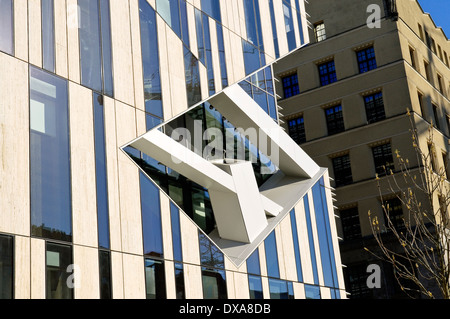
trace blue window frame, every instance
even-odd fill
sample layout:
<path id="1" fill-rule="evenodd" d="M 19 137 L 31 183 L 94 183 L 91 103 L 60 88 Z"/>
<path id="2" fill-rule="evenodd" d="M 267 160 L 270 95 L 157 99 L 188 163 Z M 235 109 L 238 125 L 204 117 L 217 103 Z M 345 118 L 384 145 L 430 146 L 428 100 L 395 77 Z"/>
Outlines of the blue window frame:
<path id="1" fill-rule="evenodd" d="M 14 54 L 14 10 L 13 0 L 0 0 L 0 51 L 2 51 L 12 55 Z"/>
<path id="2" fill-rule="evenodd" d="M 321 86 L 323 86 L 328 85 L 337 81 L 336 71 L 335 66 L 335 62 L 333 61 L 335 60 L 324 63 L 323 63 L 318 66 L 320 78 L 320 82 Z"/>
<path id="3" fill-rule="evenodd" d="M 96 185 L 97 209 L 99 247 L 110 249 L 109 217 L 108 191 L 107 180 L 106 153 L 105 135 L 104 116 L 103 96 L 94 92 L 93 97 L 94 129 L 95 153 Z"/>
<path id="4" fill-rule="evenodd" d="M 70 152 L 68 92 L 67 81 L 34 67 L 30 67 L 30 167 L 31 217 L 31 235 L 72 242 L 72 220 L 71 187 Z"/>
<path id="5" fill-rule="evenodd" d="M 279 278 L 280 276 L 278 258 L 276 239 L 275 233 L 273 230 L 270 235 L 265 239 L 264 243 L 266 256 L 267 271 L 268 277 Z"/>
<path id="6" fill-rule="evenodd" d="M 155 257 L 163 257 L 162 231 L 160 205 L 160 195 L 159 190 L 156 185 L 141 172 L 140 177 L 141 203 L 144 250 L 144 255 Z"/>
<path id="7" fill-rule="evenodd" d="M 42 50 L 43 64 L 43 68 L 51 72 L 55 72 L 55 41 L 54 18 L 54 0 L 41 0 L 41 17 L 42 39 Z"/>
<path id="8" fill-rule="evenodd" d="M 297 73 L 290 75 L 282 78 L 282 82 L 284 94 L 284 98 L 288 98 L 299 94 L 300 93 L 299 86 L 298 77 Z"/>
<path id="9" fill-rule="evenodd" d="M 360 73 L 364 73 L 373 70 L 377 68 L 377 64 L 375 55 L 374 46 L 367 48 L 356 52 L 357 56 L 358 64 Z"/>

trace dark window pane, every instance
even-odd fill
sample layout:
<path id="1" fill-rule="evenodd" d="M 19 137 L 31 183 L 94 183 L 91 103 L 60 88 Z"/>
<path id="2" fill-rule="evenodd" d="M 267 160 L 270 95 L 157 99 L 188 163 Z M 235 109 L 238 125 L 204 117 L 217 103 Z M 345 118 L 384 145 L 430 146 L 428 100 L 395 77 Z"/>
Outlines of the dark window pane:
<path id="1" fill-rule="evenodd" d="M 304 123 L 304 119 L 303 117 L 299 117 L 299 118 L 291 120 L 288 121 L 289 134 L 292 139 L 297 143 L 300 144 L 306 142 L 306 136 Z"/>
<path id="2" fill-rule="evenodd" d="M 101 250 L 100 249 L 99 253 L 100 283 L 100 299 L 112 299 L 111 273 L 111 261 L 110 252 Z"/>
<path id="3" fill-rule="evenodd" d="M 179 263 L 175 263 L 174 268 L 175 266 L 175 281 L 176 295 L 176 299 L 185 299 L 185 290 L 184 277 L 184 273 L 183 264 Z"/>
<path id="4" fill-rule="evenodd" d="M 305 285 L 305 293 L 306 299 L 321 299 L 320 288 L 319 286 Z"/>
<path id="5" fill-rule="evenodd" d="M 201 0 L 201 9 L 207 14 L 216 20 L 220 22 L 221 22 L 220 0 Z"/>
<path id="6" fill-rule="evenodd" d="M 13 237 L 0 235 L 0 299 L 13 299 L 13 271 L 14 267 L 13 254 Z"/>
<path id="7" fill-rule="evenodd" d="M 326 116 L 327 126 L 328 130 L 328 134 L 331 135 L 339 133 L 345 130 L 344 120 L 343 116 L 342 107 L 341 105 L 333 107 L 332 107 L 325 110 Z"/>
<path id="8" fill-rule="evenodd" d="M 203 299 L 227 299 L 226 281 L 225 272 L 224 270 L 214 270 L 206 267 L 202 267 L 202 273 L 203 295 Z"/>
<path id="9" fill-rule="evenodd" d="M 354 207 L 340 211 L 340 219 L 342 223 L 343 232 L 344 240 L 350 240 L 357 239 L 361 238 L 361 230 L 358 209 L 358 207 Z"/>
<path id="10" fill-rule="evenodd" d="M 55 72 L 55 45 L 54 22 L 54 0 L 41 0 L 41 9 L 42 37 L 42 44 L 43 64 L 43 68 L 51 72 Z"/>
<path id="11" fill-rule="evenodd" d="M 249 283 L 250 299 L 263 299 L 263 293 L 262 282 L 261 277 L 257 276 L 250 276 L 252 275 L 248 276 Z"/>
<path id="12" fill-rule="evenodd" d="M 398 231 L 402 231 L 405 227 L 403 211 L 403 205 L 400 199 L 398 198 L 392 198 L 394 199 L 386 200 L 384 204 L 385 206 L 385 210 L 386 210 L 393 227 Z M 386 214 L 384 214 L 385 220 L 386 225 L 388 222 Z"/>
<path id="13" fill-rule="evenodd" d="M 163 257 L 162 232 L 159 189 L 141 172 L 140 175 L 141 203 L 144 247 L 144 255 L 151 256 Z"/>
<path id="14" fill-rule="evenodd" d="M 386 118 L 382 93 L 381 92 L 369 96 L 365 96 L 364 98 L 367 120 L 368 124 L 380 121 Z"/>
<path id="15" fill-rule="evenodd" d="M 350 184 L 353 182 L 352 175 L 351 164 L 349 155 L 343 155 L 345 156 L 337 157 L 332 159 L 333 165 L 335 185 L 338 187 Z"/>
<path id="16" fill-rule="evenodd" d="M 380 176 L 382 176 L 390 173 L 390 170 L 394 171 L 395 168 L 394 165 L 391 148 L 391 143 L 386 144 L 374 147 L 372 149 L 374 159 L 375 169 L 376 173 Z"/>
<path id="17" fill-rule="evenodd" d="M 68 94 L 66 81 L 30 66 L 30 157 L 31 213 L 32 235 L 71 242 L 72 236 L 70 157 L 68 110 Z"/>
<path id="18" fill-rule="evenodd" d="M 272 232 L 266 239 L 264 242 L 266 257 L 267 270 L 268 276 L 276 278 L 279 278 L 280 276 L 278 260 L 277 245 L 276 241 L 275 232 Z"/>
<path id="19" fill-rule="evenodd" d="M 364 73 L 377 68 L 377 66 L 374 49 L 373 47 L 369 47 L 371 48 L 364 49 L 357 52 L 357 58 L 359 67 L 359 71 L 360 73 Z"/>
<path id="20" fill-rule="evenodd" d="M 182 253 L 181 234 L 180 227 L 179 210 L 171 201 L 170 206 L 171 217 L 172 229 L 172 238 L 173 248 L 174 260 L 177 261 L 181 261 L 183 260 Z"/>
<path id="21" fill-rule="evenodd" d="M 269 5 L 271 21 L 272 28 L 272 32 L 274 40 L 275 53 L 275 57 L 278 58 L 280 57 L 279 47 L 278 38 L 276 26 L 275 14 L 274 9 L 274 5 L 273 0 L 269 0 Z"/>
<path id="22" fill-rule="evenodd" d="M 337 81 L 337 79 L 334 61 L 330 61 L 319 65 L 318 67 L 319 69 L 319 73 L 321 86 L 324 86 L 333 83 Z"/>
<path id="23" fill-rule="evenodd" d="M 284 93 L 284 98 L 288 98 L 298 94 L 300 93 L 298 79 L 298 75 L 296 74 L 292 74 L 292 75 L 282 78 L 283 89 Z"/>
<path id="24" fill-rule="evenodd" d="M 109 228 L 109 217 L 108 198 L 107 175 L 106 159 L 105 138 L 104 115 L 103 97 L 95 93 L 93 95 L 94 119 L 94 129 L 96 172 L 96 184 L 97 206 L 98 229 L 99 247 L 108 249 L 110 247 Z"/>
<path id="25" fill-rule="evenodd" d="M 13 37 L 14 33 L 13 16 L 13 0 L 0 0 L 0 50 L 9 54 L 14 54 L 14 42 Z"/>
<path id="26" fill-rule="evenodd" d="M 150 113 L 163 119 L 161 84 L 159 66 L 158 39 L 157 35 L 156 16 L 155 12 L 146 0 L 139 0 L 140 18 L 141 39 L 143 71 L 144 90 L 145 106 L 146 112 Z"/>
<path id="27" fill-rule="evenodd" d="M 224 255 L 203 233 L 199 232 L 200 257 L 202 265 L 217 268 L 224 268 Z"/>
<path id="28" fill-rule="evenodd" d="M 72 247 L 51 243 L 47 243 L 46 248 L 46 299 L 72 299 L 74 290 L 73 273 L 74 269 L 68 266 L 73 266 L 72 257 Z M 69 278 L 70 275 L 73 278 Z"/>
<path id="29" fill-rule="evenodd" d="M 101 41 L 100 30 L 99 9 L 99 5 L 98 1 L 88 0 L 78 0 L 78 4 L 80 12 L 79 15 L 80 22 L 79 23 L 80 53 L 81 73 L 81 84 L 99 92 L 102 92 L 102 73 L 101 68 L 102 64 L 101 57 Z"/>
<path id="30" fill-rule="evenodd" d="M 164 263 L 161 261 L 150 259 L 145 259 L 145 269 L 146 289 L 146 293 L 147 299 L 166 299 L 166 291 L 165 274 Z"/>

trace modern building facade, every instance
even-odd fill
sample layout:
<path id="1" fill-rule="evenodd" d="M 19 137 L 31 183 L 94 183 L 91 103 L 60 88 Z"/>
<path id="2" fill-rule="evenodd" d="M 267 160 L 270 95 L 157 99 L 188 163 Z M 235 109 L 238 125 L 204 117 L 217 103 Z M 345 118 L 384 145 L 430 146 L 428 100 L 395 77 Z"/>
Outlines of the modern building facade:
<path id="1" fill-rule="evenodd" d="M 242 299 L 346 298 L 328 171 L 318 166 L 280 127 L 271 64 L 309 42 L 304 1 L 260 0 L 0 0 L 0 118 L 2 154 L 0 174 L 0 298 L 151 299 Z"/>
<path id="2" fill-rule="evenodd" d="M 450 47 L 448 39 L 441 28 L 437 28 L 429 14 L 424 13 L 418 2 L 414 0 L 382 1 L 311 1 L 306 8 L 311 17 L 310 45 L 277 63 L 274 67 L 278 91 L 283 92 L 279 104 L 282 108 L 284 126 L 294 140 L 321 166 L 329 168 L 335 190 L 340 219 L 338 223 L 341 249 L 347 288 L 352 298 L 399 298 L 404 296 L 396 283 L 389 265 L 380 264 L 383 274 L 382 288 L 378 289 L 369 289 L 366 282 L 369 275 L 367 266 L 380 263 L 363 247 L 376 251 L 368 216 L 369 211 L 384 224 L 383 202 L 391 207 L 390 213 L 401 225 L 406 209 L 388 188 L 381 188 L 386 201 L 382 202 L 377 185 L 379 181 L 386 187 L 386 170 L 398 176 L 400 169 L 396 153 L 409 160 L 411 169 L 420 166 L 413 147 L 411 129 L 417 129 L 419 137 L 418 144 L 426 155 L 432 150 L 436 171 L 448 168 L 449 111 L 449 84 L 450 76 L 449 61 Z M 429 125 L 433 125 L 433 142 L 427 141 Z M 437 197 L 434 207 L 440 207 Z M 408 109 L 412 115 L 412 128 Z"/>

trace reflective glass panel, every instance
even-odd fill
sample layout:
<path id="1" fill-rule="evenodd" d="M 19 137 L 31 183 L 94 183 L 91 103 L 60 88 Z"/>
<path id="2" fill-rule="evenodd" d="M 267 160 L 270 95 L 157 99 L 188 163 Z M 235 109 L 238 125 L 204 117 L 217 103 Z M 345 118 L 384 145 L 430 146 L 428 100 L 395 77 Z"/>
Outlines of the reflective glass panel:
<path id="1" fill-rule="evenodd" d="M 166 299 L 166 295 L 165 272 L 164 265 L 163 261 L 156 260 L 150 259 L 145 259 L 145 269 L 146 289 L 146 293 L 147 299 Z"/>
<path id="2" fill-rule="evenodd" d="M 50 243 L 47 242 L 46 247 L 46 299 L 73 299 L 74 293 L 74 285 L 73 276 L 74 270 L 72 258 L 72 247 L 68 246 Z"/>
<path id="3" fill-rule="evenodd" d="M 14 54 L 14 41 L 13 34 L 14 36 L 13 13 L 13 0 L 0 0 L 0 50 L 9 54 Z"/>
<path id="4" fill-rule="evenodd" d="M 13 269 L 14 265 L 13 258 L 13 237 L 0 235 L 0 299 L 13 299 Z"/>
<path id="5" fill-rule="evenodd" d="M 277 247 L 275 233 L 274 231 L 265 239 L 264 244 L 266 256 L 267 272 L 269 277 L 280 278 L 278 259 Z"/>
<path id="6" fill-rule="evenodd" d="M 257 276 L 253 276 L 249 275 L 248 278 L 249 282 L 250 298 L 251 299 L 263 299 L 263 293 L 262 282 L 261 277 Z"/>
<path id="7" fill-rule="evenodd" d="M 41 0 L 41 5 L 42 39 L 43 68 L 51 72 L 55 72 L 55 51 L 54 16 L 54 0 Z"/>

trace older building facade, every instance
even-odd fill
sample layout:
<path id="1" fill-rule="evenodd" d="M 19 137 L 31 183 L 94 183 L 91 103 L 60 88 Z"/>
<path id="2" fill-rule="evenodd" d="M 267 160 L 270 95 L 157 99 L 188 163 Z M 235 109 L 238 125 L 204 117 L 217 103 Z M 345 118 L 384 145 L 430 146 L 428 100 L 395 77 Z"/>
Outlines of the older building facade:
<path id="1" fill-rule="evenodd" d="M 437 28 L 430 16 L 424 12 L 416 0 L 392 1 L 329 1 L 311 2 L 306 6 L 313 27 L 310 31 L 311 44 L 299 52 L 292 54 L 275 65 L 275 73 L 279 80 L 278 91 L 284 91 L 279 102 L 282 110 L 285 129 L 320 166 L 329 168 L 335 190 L 340 218 L 339 222 L 342 258 L 345 265 L 346 285 L 352 298 L 391 298 L 404 296 L 396 286 L 389 265 L 381 265 L 384 278 L 381 289 L 369 289 L 366 282 L 369 275 L 366 268 L 371 264 L 380 263 L 362 248 L 367 247 L 375 251 L 368 215 L 369 211 L 384 222 L 381 199 L 376 177 L 385 182 L 385 170 L 398 174 L 400 167 L 396 159 L 396 152 L 409 160 L 411 169 L 419 165 L 413 146 L 411 129 L 417 129 L 419 136 L 419 145 L 425 154 L 434 149 L 435 169 L 446 169 L 448 160 L 449 114 L 449 82 L 450 78 L 449 61 L 450 48 L 448 39 L 441 28 Z M 400 222 L 406 209 L 385 187 L 382 192 L 396 217 Z M 433 125 L 433 141 L 431 146 L 427 134 L 429 125 Z M 412 113 L 412 126 L 408 111 Z M 439 207 L 437 197 L 435 207 Z"/>
<path id="2" fill-rule="evenodd" d="M 0 117 L 2 154 L 0 176 L 0 298 L 60 298 L 171 299 L 242 299 L 346 298 L 328 171 L 320 167 L 280 128 L 272 68 L 272 63 L 308 42 L 306 15 L 303 0 L 116 0 L 0 0 Z"/>

